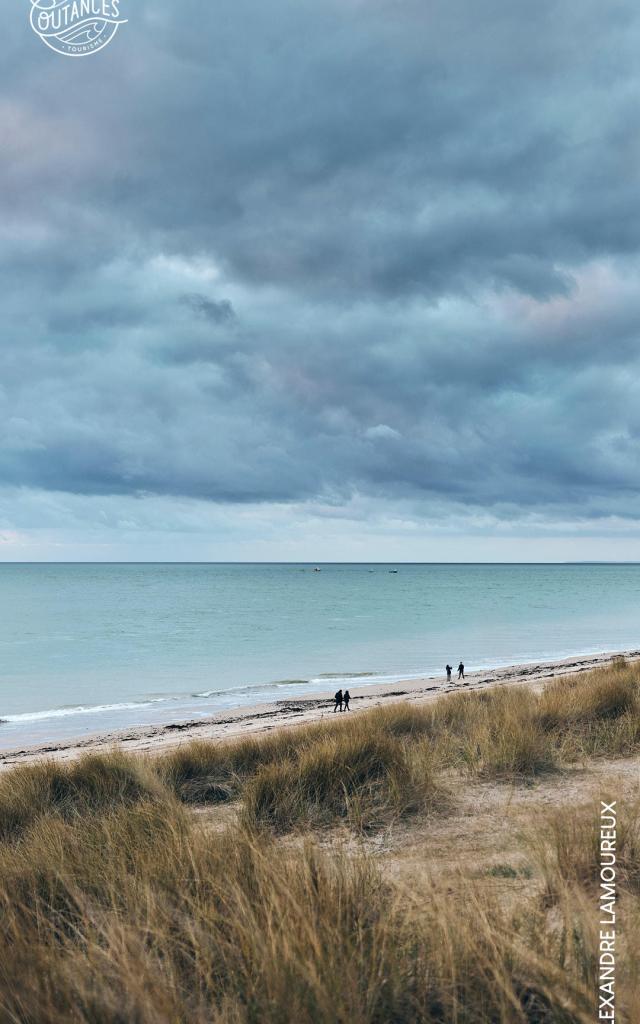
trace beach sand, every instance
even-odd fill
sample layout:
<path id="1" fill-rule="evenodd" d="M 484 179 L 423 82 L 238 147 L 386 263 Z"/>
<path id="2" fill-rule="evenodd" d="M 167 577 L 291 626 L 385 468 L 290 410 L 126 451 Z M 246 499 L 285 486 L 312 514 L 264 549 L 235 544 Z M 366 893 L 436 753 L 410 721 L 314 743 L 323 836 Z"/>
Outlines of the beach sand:
<path id="1" fill-rule="evenodd" d="M 243 735 L 257 735 L 272 730 L 325 719 L 333 715 L 333 689 L 293 699 L 242 707 L 196 721 L 142 727 L 94 735 L 77 740 L 68 740 L 0 752 L 0 769 L 46 757 L 60 759 L 75 758 L 86 752 L 95 752 L 121 746 L 128 751 L 155 752 L 173 748 L 194 739 L 222 740 Z M 629 661 L 640 661 L 640 650 L 571 657 L 561 660 L 503 667 L 469 673 L 464 680 L 447 683 L 446 678 L 429 677 L 352 689 L 350 713 L 395 701 L 425 702 L 446 693 L 475 691 L 498 685 L 526 685 L 540 689 L 549 679 L 588 671 L 599 666 L 609 664 L 617 657 L 624 657 Z"/>

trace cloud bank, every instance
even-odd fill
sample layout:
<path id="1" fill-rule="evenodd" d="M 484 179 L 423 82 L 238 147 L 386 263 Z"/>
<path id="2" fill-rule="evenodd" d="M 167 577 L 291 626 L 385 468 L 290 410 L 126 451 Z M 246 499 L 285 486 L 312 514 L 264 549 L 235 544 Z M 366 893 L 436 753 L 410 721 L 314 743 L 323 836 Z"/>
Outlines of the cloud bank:
<path id="1" fill-rule="evenodd" d="M 101 54 L 76 62 L 46 51 L 12 4 L 3 4 L 8 34 L 0 97 L 0 297 L 0 557 L 115 554 L 152 556 L 311 557 L 331 535 L 341 557 L 372 557 L 382 547 L 393 557 L 438 553 L 444 535 L 467 538 L 461 550 L 511 555 L 510 536 L 539 538 L 538 554 L 590 556 L 595 535 L 633 552 L 640 510 L 636 484 L 640 467 L 638 129 L 640 15 L 631 2 L 585 3 L 580 13 L 553 2 L 371 0 L 184 3 L 138 0 L 116 40 Z M 505 547 L 483 547 L 480 539 L 497 536 Z"/>

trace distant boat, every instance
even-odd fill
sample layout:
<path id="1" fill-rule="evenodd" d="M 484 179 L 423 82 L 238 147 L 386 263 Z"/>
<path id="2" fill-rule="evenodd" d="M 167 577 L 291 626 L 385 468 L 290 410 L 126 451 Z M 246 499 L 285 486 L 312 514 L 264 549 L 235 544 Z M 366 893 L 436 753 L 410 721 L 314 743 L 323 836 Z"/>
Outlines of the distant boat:
<path id="1" fill-rule="evenodd" d="M 389 570 L 389 573 L 392 574 L 396 574 L 400 571 L 396 570 Z"/>
<path id="2" fill-rule="evenodd" d="M 313 571 L 315 572 L 319 572 L 323 571 L 318 567 L 315 567 Z"/>

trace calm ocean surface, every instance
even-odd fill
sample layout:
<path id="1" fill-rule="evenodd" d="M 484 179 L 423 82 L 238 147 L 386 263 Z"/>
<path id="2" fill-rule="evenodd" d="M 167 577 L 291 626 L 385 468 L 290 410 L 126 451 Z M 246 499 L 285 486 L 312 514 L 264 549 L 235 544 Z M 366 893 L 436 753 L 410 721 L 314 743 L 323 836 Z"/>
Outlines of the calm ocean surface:
<path id="1" fill-rule="evenodd" d="M 0 749 L 134 725 L 192 719 L 228 708 L 334 688 L 348 679 L 350 687 L 400 678 L 441 673 L 444 665 L 462 660 L 471 669 L 640 646 L 640 565 L 323 565 L 320 573 L 304 565 L 172 564 L 0 564 Z"/>

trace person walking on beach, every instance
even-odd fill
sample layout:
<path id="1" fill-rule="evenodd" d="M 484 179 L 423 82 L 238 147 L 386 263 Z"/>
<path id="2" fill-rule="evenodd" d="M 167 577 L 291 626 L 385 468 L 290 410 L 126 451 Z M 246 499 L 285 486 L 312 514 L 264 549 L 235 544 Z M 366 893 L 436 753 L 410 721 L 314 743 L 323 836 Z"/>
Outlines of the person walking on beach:
<path id="1" fill-rule="evenodd" d="M 344 710 L 348 712 L 350 710 L 349 705 L 350 699 L 350 695 L 349 690 L 345 691 L 343 696 Z"/>
<path id="2" fill-rule="evenodd" d="M 447 682 L 450 682 L 452 677 L 452 668 L 453 667 L 448 664 L 446 666 L 446 670 Z"/>
<path id="3" fill-rule="evenodd" d="M 334 699 L 334 713 L 338 710 L 342 713 L 343 697 L 343 693 L 341 689 L 336 692 Z"/>
<path id="4" fill-rule="evenodd" d="M 463 662 L 461 661 L 458 667 L 458 679 L 464 679 L 464 672 L 465 670 Z"/>

